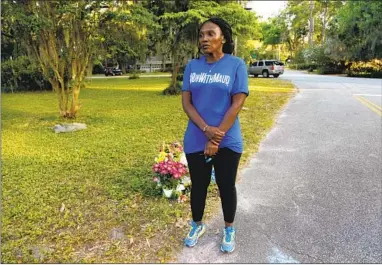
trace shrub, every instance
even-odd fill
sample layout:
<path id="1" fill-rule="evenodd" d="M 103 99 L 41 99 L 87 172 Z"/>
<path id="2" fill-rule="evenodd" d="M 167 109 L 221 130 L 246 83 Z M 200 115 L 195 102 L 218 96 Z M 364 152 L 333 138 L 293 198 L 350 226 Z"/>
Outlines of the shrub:
<path id="1" fill-rule="evenodd" d="M 177 95 L 181 93 L 182 83 L 178 81 L 178 82 L 175 83 L 175 85 L 171 85 L 165 89 L 163 90 L 163 94 L 166 95 Z"/>
<path id="2" fill-rule="evenodd" d="M 146 72 L 146 71 L 135 69 L 128 69 L 127 68 L 126 73 L 131 74 L 147 73 Z"/>
<path id="3" fill-rule="evenodd" d="M 312 69 L 313 70 L 317 68 L 317 66 L 313 64 L 301 63 L 299 64 L 288 64 L 288 68 L 293 69 L 301 70 L 305 70 Z"/>
<path id="4" fill-rule="evenodd" d="M 95 64 L 93 67 L 92 74 L 104 74 L 105 69 L 103 65 L 100 62 L 99 64 Z"/>
<path id="5" fill-rule="evenodd" d="M 325 65 L 324 65 L 318 68 L 317 71 L 318 74 L 340 74 L 344 73 L 345 69 L 343 65 L 339 64 L 332 63 Z"/>
<path id="6" fill-rule="evenodd" d="M 13 60 L 7 60 L 2 62 L 1 66 L 2 92 L 28 91 L 45 90 L 52 90 L 51 84 L 45 79 L 39 66 L 37 63 L 26 56 L 20 56 Z"/>
<path id="7" fill-rule="evenodd" d="M 348 71 L 347 72 L 348 76 L 355 77 L 362 77 L 377 78 L 381 78 L 382 76 L 382 60 L 378 59 L 373 59 L 373 60 L 366 62 L 361 61 L 359 62 L 353 62 L 351 63 Z"/>
<path id="8" fill-rule="evenodd" d="M 183 81 L 183 72 L 182 74 L 178 74 L 178 76 L 176 78 L 177 81 Z"/>
<path id="9" fill-rule="evenodd" d="M 129 75 L 129 79 L 138 79 L 141 77 L 137 74 L 135 73 L 130 76 Z"/>

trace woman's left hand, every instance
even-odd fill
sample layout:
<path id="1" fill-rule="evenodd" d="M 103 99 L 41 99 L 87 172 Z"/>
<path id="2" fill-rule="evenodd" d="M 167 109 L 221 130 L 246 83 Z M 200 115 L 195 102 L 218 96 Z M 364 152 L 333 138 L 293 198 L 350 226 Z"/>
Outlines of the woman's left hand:
<path id="1" fill-rule="evenodd" d="M 205 147 L 204 154 L 207 156 L 212 156 L 216 154 L 218 150 L 218 148 L 219 146 L 215 144 L 210 141 L 208 141 Z"/>

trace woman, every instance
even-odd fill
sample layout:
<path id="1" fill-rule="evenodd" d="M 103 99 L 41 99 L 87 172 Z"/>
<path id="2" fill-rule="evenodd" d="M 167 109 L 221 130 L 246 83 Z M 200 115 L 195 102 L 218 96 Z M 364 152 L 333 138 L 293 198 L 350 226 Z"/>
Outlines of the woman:
<path id="1" fill-rule="evenodd" d="M 204 55 L 189 62 L 185 70 L 182 91 L 182 102 L 183 108 L 189 119 L 184 138 L 184 146 L 192 183 L 191 196 L 191 207 L 193 220 L 191 228 L 185 239 L 185 245 L 190 247 L 195 246 L 200 236 L 204 234 L 206 227 L 202 222 L 207 192 L 211 177 L 212 166 L 214 166 L 216 181 L 220 194 L 225 222 L 224 235 L 221 246 L 221 252 L 232 252 L 235 247 L 235 230 L 233 225 L 236 209 L 237 200 L 235 183 L 238 165 L 243 150 L 241 133 L 238 115 L 248 94 L 248 76 L 246 66 L 243 60 L 231 55 L 234 49 L 232 37 L 232 30 L 229 24 L 221 18 L 212 18 L 202 23 L 199 33 L 199 44 Z"/>

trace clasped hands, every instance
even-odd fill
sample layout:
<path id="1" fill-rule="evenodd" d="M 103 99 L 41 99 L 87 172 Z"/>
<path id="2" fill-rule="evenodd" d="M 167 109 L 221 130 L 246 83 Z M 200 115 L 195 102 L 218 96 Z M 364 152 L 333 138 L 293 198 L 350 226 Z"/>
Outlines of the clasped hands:
<path id="1" fill-rule="evenodd" d="M 209 140 L 206 145 L 205 148 L 204 152 L 205 156 L 213 156 L 217 153 L 219 145 L 221 141 L 224 137 L 225 136 L 225 132 L 221 131 L 218 127 L 208 126 L 208 127 L 205 132 L 205 134 Z"/>

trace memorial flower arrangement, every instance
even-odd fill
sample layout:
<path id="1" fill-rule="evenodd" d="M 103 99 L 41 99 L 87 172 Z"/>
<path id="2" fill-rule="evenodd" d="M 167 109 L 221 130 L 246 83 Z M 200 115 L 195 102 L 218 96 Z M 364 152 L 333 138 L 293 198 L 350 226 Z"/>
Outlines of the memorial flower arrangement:
<path id="1" fill-rule="evenodd" d="M 162 189 L 164 197 L 181 198 L 181 200 L 186 200 L 185 192 L 190 185 L 190 178 L 186 175 L 188 174 L 187 161 L 181 144 L 177 142 L 173 142 L 175 143 L 167 144 L 163 143 L 156 158 L 152 168 L 154 175 L 153 181 L 157 183 Z"/>

